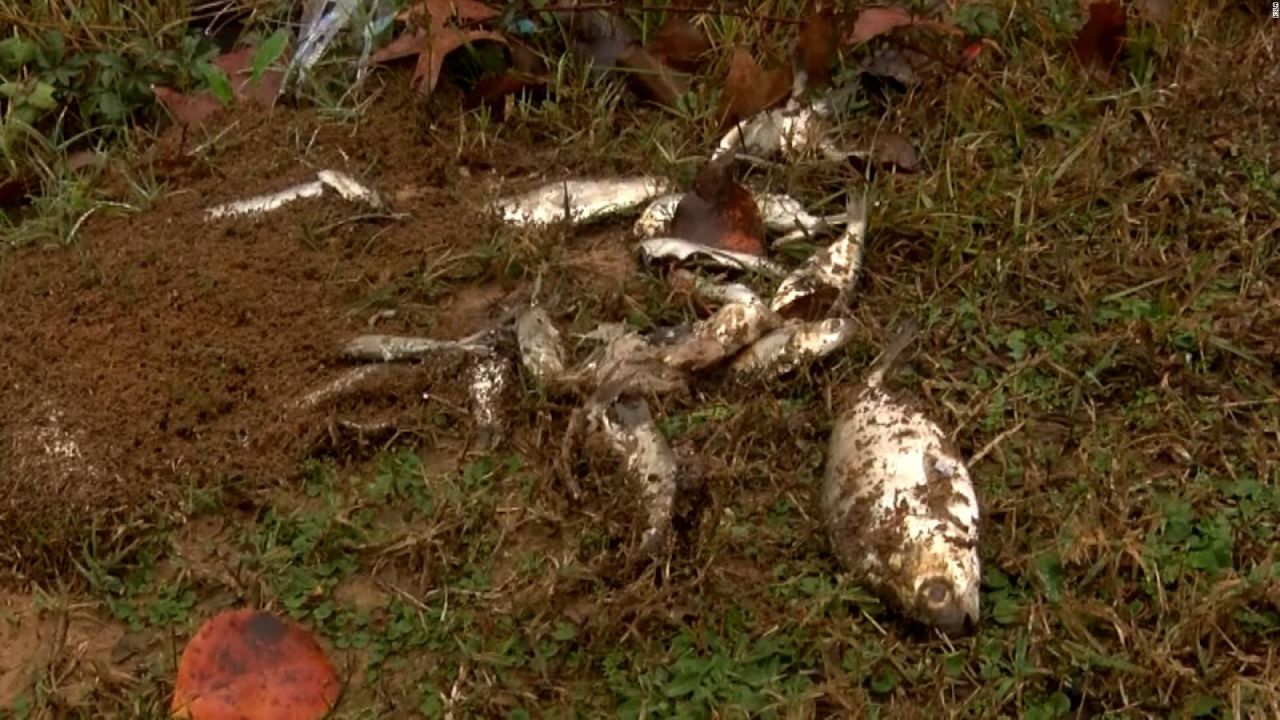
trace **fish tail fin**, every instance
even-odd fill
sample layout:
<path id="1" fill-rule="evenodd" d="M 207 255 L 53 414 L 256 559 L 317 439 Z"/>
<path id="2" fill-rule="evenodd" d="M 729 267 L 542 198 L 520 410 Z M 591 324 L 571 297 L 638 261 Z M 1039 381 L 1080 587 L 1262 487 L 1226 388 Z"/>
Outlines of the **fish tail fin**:
<path id="1" fill-rule="evenodd" d="M 867 386 L 875 388 L 882 385 L 886 376 L 892 369 L 898 358 L 906 348 L 914 339 L 920 328 L 918 320 L 914 318 L 908 318 L 899 328 L 891 340 L 874 363 L 866 381 Z"/>

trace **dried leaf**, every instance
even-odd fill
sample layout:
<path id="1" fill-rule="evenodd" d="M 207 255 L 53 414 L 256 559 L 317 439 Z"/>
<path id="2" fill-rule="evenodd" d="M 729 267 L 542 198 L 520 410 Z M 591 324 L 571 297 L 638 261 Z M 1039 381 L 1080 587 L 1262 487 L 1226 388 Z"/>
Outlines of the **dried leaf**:
<path id="1" fill-rule="evenodd" d="M 798 65 L 805 73 L 807 87 L 824 88 L 829 85 L 831 73 L 831 61 L 836 50 L 838 30 L 834 13 L 826 9 L 821 10 L 815 9 L 807 18 L 797 38 Z"/>
<path id="2" fill-rule="evenodd" d="M 1126 32 L 1126 16 L 1124 8 L 1113 0 L 1099 0 L 1089 5 L 1089 17 L 1073 42 L 1073 49 L 1080 62 L 1086 66 L 1099 66 L 1109 71 L 1118 58 L 1124 44 Z"/>
<path id="3" fill-rule="evenodd" d="M 694 72 L 700 68 L 712 46 L 705 33 L 682 17 L 672 16 L 656 31 L 646 47 L 651 55 L 670 67 L 685 73 Z"/>
<path id="4" fill-rule="evenodd" d="M 248 47 L 234 52 L 224 53 L 212 61 L 212 65 L 225 73 L 230 82 L 232 97 L 236 103 L 256 103 L 266 108 L 273 105 L 279 93 L 285 74 L 279 69 L 265 70 L 256 81 L 253 77 L 253 61 L 258 48 Z M 168 87 L 157 86 L 152 88 L 157 99 L 169 112 L 179 124 L 189 127 L 198 127 L 218 114 L 224 107 L 213 92 L 209 91 L 193 94 L 185 94 Z"/>
<path id="5" fill-rule="evenodd" d="M 670 107 L 676 107 L 680 98 L 689 88 L 689 76 L 675 71 L 665 65 L 644 48 L 637 45 L 631 45 L 617 59 L 618 65 L 629 70 L 629 77 L 642 94 L 650 99 Z"/>
<path id="6" fill-rule="evenodd" d="M 152 90 L 158 101 L 165 107 L 176 122 L 187 127 L 198 127 L 223 110 L 223 106 L 212 93 L 206 92 L 193 96 L 189 96 L 173 89 L 162 86 L 154 86 Z"/>
<path id="7" fill-rule="evenodd" d="M 506 36 L 496 32 L 481 30 L 463 31 L 447 27 L 437 27 L 434 36 L 423 30 L 396 39 L 373 54 L 371 59 L 376 64 L 417 54 L 418 59 L 412 81 L 414 87 L 425 96 L 432 94 L 437 85 L 445 57 L 451 52 L 463 46 L 479 40 L 488 40 L 507 45 Z"/>
<path id="8" fill-rule="evenodd" d="M 873 146 L 872 155 L 873 162 L 882 165 L 886 165 L 895 167 L 906 172 L 915 172 L 919 166 L 917 153 L 911 142 L 905 137 L 895 132 L 887 132 L 878 135 Z"/>
<path id="9" fill-rule="evenodd" d="M 425 13 L 429 18 L 430 27 L 443 27 L 451 17 L 455 17 L 465 22 L 480 22 L 498 17 L 501 13 L 497 10 L 477 0 L 422 0 L 422 2 L 409 6 L 398 15 L 398 19 L 407 21 L 419 18 Z"/>
<path id="10" fill-rule="evenodd" d="M 863 43 L 889 32 L 897 28 L 911 25 L 915 22 L 915 18 L 908 10 L 898 7 L 872 7 L 863 9 L 858 15 L 849 33 L 845 39 L 846 44 Z"/>
<path id="11" fill-rule="evenodd" d="M 671 232 L 674 237 L 720 249 L 759 256 L 764 254 L 765 228 L 759 209 L 751 193 L 734 180 L 732 173 L 732 154 L 707 163 L 695 179 L 693 190 L 685 195 L 677 207 L 671 226 Z"/>
<path id="12" fill-rule="evenodd" d="M 791 68 L 787 67 L 764 71 L 746 49 L 738 47 L 732 55 L 721 98 L 721 130 L 747 119 L 784 101 L 790 94 L 793 76 Z"/>
<path id="13" fill-rule="evenodd" d="M 186 646 L 179 662 L 171 710 L 175 716 L 190 718 L 244 718 L 313 720 L 324 717 L 336 702 L 340 688 L 333 666 L 311 633 L 296 622 L 251 608 L 224 612 L 207 621 Z"/>

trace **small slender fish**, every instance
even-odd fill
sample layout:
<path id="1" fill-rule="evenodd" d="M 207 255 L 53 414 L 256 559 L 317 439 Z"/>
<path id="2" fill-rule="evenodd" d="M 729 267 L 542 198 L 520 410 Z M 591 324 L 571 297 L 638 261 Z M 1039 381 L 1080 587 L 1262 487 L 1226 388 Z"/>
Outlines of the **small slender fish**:
<path id="1" fill-rule="evenodd" d="M 359 336 L 349 341 L 342 351 L 341 356 L 346 359 L 364 361 L 393 362 L 420 358 L 429 355 L 450 352 L 461 352 L 479 355 L 488 355 L 493 351 L 491 346 L 480 342 L 440 340 L 418 337 L 374 334 Z"/>
<path id="2" fill-rule="evenodd" d="M 854 325 L 852 321 L 841 318 L 830 318 L 813 322 L 788 321 L 782 326 L 763 336 L 736 356 L 730 366 L 733 371 L 745 375 L 763 373 L 780 376 L 827 356 L 848 343 L 853 337 Z"/>
<path id="3" fill-rule="evenodd" d="M 652 417 L 645 401 L 633 398 L 623 398 L 609 404 L 594 408 L 593 419 L 603 431 L 615 452 L 624 458 L 628 473 L 639 486 L 646 510 L 646 525 L 641 542 L 642 550 L 652 556 L 660 554 L 667 546 L 670 535 L 679 470 L 676 456 Z"/>
<path id="4" fill-rule="evenodd" d="M 833 552 L 844 567 L 866 582 L 891 606 L 908 616 L 954 636 L 979 622 L 979 509 L 972 482 L 964 461 L 942 430 L 917 407 L 891 394 L 884 386 L 886 373 L 909 342 L 915 330 L 910 325 L 896 336 L 866 380 L 854 391 L 849 408 L 839 416 L 831 434 L 823 480 L 821 510 Z"/>
<path id="5" fill-rule="evenodd" d="M 867 225 L 864 201 L 850 198 L 847 216 L 850 220 L 846 228 L 836 240 L 812 255 L 781 282 L 770 303 L 771 308 L 784 317 L 809 317 L 828 314 L 833 306 L 847 303 L 863 263 Z"/>
<path id="6" fill-rule="evenodd" d="M 541 225 L 567 219 L 574 223 L 587 223 L 618 213 L 627 211 L 668 190 L 669 184 L 665 179 L 649 176 L 601 179 L 571 179 L 552 182 L 516 196 L 502 198 L 497 203 L 505 222 L 525 226 Z"/>
<path id="7" fill-rule="evenodd" d="M 517 316 L 515 326 L 517 341 L 523 365 L 539 382 L 545 385 L 556 383 L 565 375 L 565 351 L 560 333 L 545 310 L 535 305 L 527 308 Z"/>
<path id="8" fill-rule="evenodd" d="M 383 209 L 386 203 L 376 192 L 360 183 L 344 173 L 334 170 L 321 170 L 314 181 L 296 185 L 274 193 L 257 196 L 242 200 L 210 207 L 205 210 L 206 221 L 229 216 L 260 214 L 275 210 L 287 204 L 300 199 L 318 197 L 324 194 L 326 188 L 334 190 L 346 200 L 362 202 L 376 209 Z"/>

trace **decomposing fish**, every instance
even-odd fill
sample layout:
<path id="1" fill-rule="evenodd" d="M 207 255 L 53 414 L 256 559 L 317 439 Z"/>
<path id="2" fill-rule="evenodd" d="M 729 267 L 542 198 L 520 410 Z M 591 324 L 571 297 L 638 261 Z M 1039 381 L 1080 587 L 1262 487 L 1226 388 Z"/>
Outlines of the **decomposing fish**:
<path id="1" fill-rule="evenodd" d="M 516 317 L 515 328 L 517 340 L 523 365 L 540 383 L 547 385 L 559 381 L 565 374 L 565 353 L 560 333 L 545 310 L 538 306 L 534 305 L 527 308 Z"/>
<path id="2" fill-rule="evenodd" d="M 864 382 L 852 394 L 850 406 L 839 416 L 830 437 L 820 505 L 832 549 L 842 565 L 873 588 L 890 606 L 919 621 L 950 634 L 959 634 L 979 620 L 979 509 L 971 478 L 962 457 L 939 427 L 917 407 L 890 393 L 884 386 L 886 373 L 911 339 L 915 329 L 910 324 L 899 333 Z"/>
<path id="3" fill-rule="evenodd" d="M 717 267 L 728 269 L 750 271 L 777 277 L 782 277 L 786 273 L 782 267 L 767 259 L 754 255 L 717 248 L 677 238 L 660 237 L 643 241 L 637 245 L 638 252 L 649 261 L 668 259 L 683 262 L 695 260 Z"/>
<path id="4" fill-rule="evenodd" d="M 851 198 L 848 202 L 849 223 L 839 237 L 829 245 L 816 252 L 782 281 L 771 300 L 770 307 L 784 317 L 803 316 L 828 313 L 834 306 L 846 304 L 855 284 L 863 262 L 866 231 L 865 201 Z"/>
<path id="5" fill-rule="evenodd" d="M 775 193 L 758 193 L 754 195 L 766 232 L 786 234 L 774 244 L 789 242 L 796 238 L 822 232 L 842 223 L 844 216 L 820 217 L 809 213 L 799 201 L 787 194 Z M 662 195 L 650 202 L 632 228 L 633 236 L 643 239 L 666 235 L 669 230 L 677 208 L 684 195 L 679 193 Z"/>
<path id="6" fill-rule="evenodd" d="M 749 304 L 762 302 L 758 296 L 752 289 L 741 283 L 724 283 L 711 280 L 685 269 L 679 268 L 673 270 L 670 276 L 673 285 L 680 285 L 691 287 L 694 292 L 703 299 L 709 302 L 722 304 L 741 303 Z"/>
<path id="7" fill-rule="evenodd" d="M 813 322 L 790 320 L 757 340 L 736 356 L 729 367 L 734 371 L 743 374 L 764 373 L 782 375 L 826 356 L 847 344 L 853 335 L 854 324 L 851 320 L 840 318 L 828 318 Z"/>
<path id="8" fill-rule="evenodd" d="M 779 326 L 781 322 L 777 315 L 762 303 L 758 302 L 732 303 L 723 306 L 710 316 L 693 324 L 691 331 L 680 341 L 673 346 L 666 348 L 662 358 L 667 365 L 688 372 L 697 372 L 717 364 L 758 340 L 761 336 Z"/>
<path id="9" fill-rule="evenodd" d="M 551 182 L 519 195 L 499 199 L 498 206 L 506 222 L 526 226 L 546 224 L 566 219 L 574 223 L 591 222 L 632 208 L 668 190 L 669 184 L 665 179 L 649 176 L 596 179 L 571 179 Z"/>
<path id="10" fill-rule="evenodd" d="M 327 188 L 335 191 L 346 200 L 362 202 L 375 209 L 385 209 L 385 202 L 378 193 L 355 180 L 345 173 L 334 170 L 322 170 L 317 173 L 317 180 L 296 185 L 274 193 L 257 196 L 242 200 L 206 208 L 206 221 L 228 216 L 259 214 L 277 209 L 282 206 L 296 200 L 321 196 Z"/>
<path id="11" fill-rule="evenodd" d="M 837 148 L 825 134 L 822 120 L 830 115 L 831 109 L 821 101 L 808 105 L 802 105 L 793 99 L 783 107 L 764 111 L 729 130 L 720 141 L 712 159 L 733 151 L 739 151 L 751 155 L 764 158 L 780 153 L 787 156 L 799 155 L 815 148 L 823 158 L 832 161 L 843 161 L 848 155 Z"/>
<path id="12" fill-rule="evenodd" d="M 341 356 L 348 360 L 391 362 L 421 358 L 427 355 L 449 352 L 460 352 L 477 355 L 489 355 L 492 351 L 491 345 L 470 338 L 456 341 L 435 339 L 411 336 L 402 336 L 375 334 L 359 336 L 348 342 L 341 352 Z"/>
<path id="13" fill-rule="evenodd" d="M 628 474 L 639 486 L 646 512 L 646 527 L 642 535 L 641 549 L 651 555 L 660 554 L 666 547 L 670 535 L 679 470 L 676 456 L 652 417 L 646 401 L 635 398 L 623 398 L 593 409 L 591 421 L 603 431 L 615 452 L 625 459 Z"/>

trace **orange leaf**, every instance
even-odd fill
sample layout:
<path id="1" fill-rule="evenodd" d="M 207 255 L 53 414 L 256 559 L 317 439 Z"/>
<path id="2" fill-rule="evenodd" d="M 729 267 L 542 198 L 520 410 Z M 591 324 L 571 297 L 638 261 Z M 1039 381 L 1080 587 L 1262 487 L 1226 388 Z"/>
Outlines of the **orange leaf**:
<path id="1" fill-rule="evenodd" d="M 1126 16 L 1124 8 L 1112 0 L 1100 0 L 1089 5 L 1089 18 L 1073 42 L 1073 49 L 1078 59 L 1085 65 L 1097 64 L 1109 70 L 1118 58 L 1124 44 L 1126 31 Z"/>
<path id="2" fill-rule="evenodd" d="M 791 67 L 778 68 L 765 72 L 748 52 L 739 46 L 732 55 L 720 102 L 721 128 L 725 128 L 782 102 L 790 93 L 793 79 Z"/>
<path id="3" fill-rule="evenodd" d="M 480 22 L 498 17 L 500 12 L 477 0 L 424 0 L 420 3 L 412 5 L 404 10 L 398 15 L 398 19 L 408 20 L 420 17 L 425 13 L 428 17 L 430 27 L 434 28 L 443 27 L 452 16 L 464 21 L 475 21 Z"/>
<path id="4" fill-rule="evenodd" d="M 764 255 L 764 224 L 753 195 L 732 178 L 733 154 L 728 154 L 705 165 L 695 179 L 692 192 L 686 193 L 678 205 L 671 224 L 671 232 L 675 237 L 713 247 L 757 255 Z"/>
<path id="5" fill-rule="evenodd" d="M 189 96 L 171 88 L 160 86 L 151 88 L 157 99 L 168 111 L 179 124 L 189 127 L 198 127 L 219 113 L 224 108 L 212 93 L 208 92 L 193 96 Z"/>
<path id="6" fill-rule="evenodd" d="M 415 88 L 424 95 L 432 94 L 438 83 L 440 73 L 445 58 L 450 52 L 478 40 L 489 40 L 506 45 L 506 38 L 500 33 L 489 31 L 461 31 L 450 28 L 440 28 L 433 42 L 430 38 L 425 41 L 425 47 L 419 55 L 412 82 Z"/>
<path id="7" fill-rule="evenodd" d="M 220 613 L 206 622 L 186 646 L 179 662 L 171 711 L 175 716 L 200 720 L 218 720 L 234 718 L 253 718 L 257 720 L 319 720 L 331 710 L 339 695 L 340 687 L 334 668 L 315 638 L 298 623 L 262 611 L 243 609 Z"/>
<path id="8" fill-rule="evenodd" d="M 865 42 L 900 27 L 908 26 L 914 24 L 914 18 L 910 12 L 900 7 L 872 7 L 863 9 L 857 17 L 849 34 L 845 39 L 845 43 L 860 43 Z"/>

